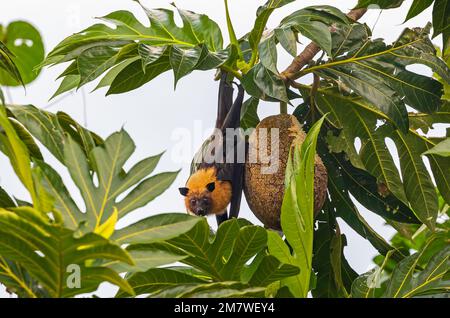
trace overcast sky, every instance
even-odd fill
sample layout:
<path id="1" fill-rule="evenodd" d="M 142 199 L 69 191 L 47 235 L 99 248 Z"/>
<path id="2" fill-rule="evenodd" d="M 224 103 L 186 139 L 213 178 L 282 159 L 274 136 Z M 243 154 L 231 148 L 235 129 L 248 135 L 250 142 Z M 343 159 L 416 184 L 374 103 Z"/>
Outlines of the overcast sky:
<path id="1" fill-rule="evenodd" d="M 202 72 L 198 71 L 180 80 L 174 92 L 172 73 L 167 72 L 139 89 L 128 93 L 104 97 L 105 90 L 89 93 L 96 84 L 91 84 L 75 93 L 63 95 L 62 99 L 51 105 L 49 111 L 65 111 L 83 124 L 85 118 L 83 105 L 86 105 L 86 115 L 88 128 L 104 137 L 124 127 L 135 141 L 137 149 L 131 160 L 131 164 L 143 158 L 166 151 L 156 172 L 182 170 L 174 185 L 162 195 L 121 222 L 122 226 L 147 216 L 167 212 L 184 212 L 184 205 L 177 188 L 184 184 L 189 174 L 189 162 L 176 159 L 177 134 L 180 130 L 201 131 L 192 137 L 191 154 L 195 152 L 202 142 L 203 134 L 214 125 L 217 101 L 217 82 L 213 81 L 214 71 Z M 39 29 L 43 37 L 47 52 L 66 37 L 96 22 L 94 18 L 103 16 L 115 10 L 131 10 L 145 25 L 145 15 L 139 6 L 131 0 L 66 0 L 62 1 L 42 0 L 1 1 L 0 23 L 4 25 L 16 20 L 26 20 Z M 18 104 L 32 104 L 38 107 L 49 107 L 48 100 L 60 83 L 54 80 L 64 68 L 57 66 L 43 71 L 35 82 L 27 86 L 26 93 L 20 88 L 9 89 L 10 102 Z M 431 8 L 401 26 L 412 0 L 407 0 L 400 9 L 383 11 L 373 31 L 375 37 L 384 37 L 388 43 L 394 41 L 405 27 L 423 27 L 431 18 Z M 365 272 L 373 266 L 371 259 L 376 253 L 373 247 L 340 221 L 341 231 L 347 235 L 348 246 L 345 253 L 352 267 L 359 273 Z M 243 35 L 251 29 L 257 7 L 266 1 L 260 0 L 229 0 L 230 10 L 238 37 Z M 222 0 L 177 0 L 178 7 L 206 14 L 223 28 L 224 38 L 227 44 L 226 25 Z M 309 5 L 333 5 L 346 12 L 353 7 L 357 1 L 337 1 L 303 0 L 290 4 L 275 12 L 269 20 L 268 27 L 273 29 L 283 17 L 296 10 Z M 4 156 L 0 156 L 0 185 L 18 198 L 26 198 L 26 193 L 12 172 Z M 363 215 L 371 225 L 388 240 L 394 232 L 381 218 L 361 208 Z M 260 118 L 278 113 L 278 103 L 261 103 L 259 109 Z M 379 15 L 379 10 L 371 10 L 360 20 L 373 27 Z M 171 0 L 142 0 L 147 7 L 170 7 Z M 240 216 L 260 225 L 244 201 Z M 290 56 L 279 49 L 279 69 L 283 69 L 292 61 Z M 79 194 L 64 169 L 59 169 L 67 185 L 79 200 Z M 107 296 L 113 294 L 114 289 L 105 287 L 101 294 Z M 49 154 L 48 162 L 61 167 Z M 4 290 L 0 286 L 0 296 L 6 296 Z M 430 74 L 429 70 L 423 69 L 423 73 Z M 440 37 L 435 42 L 440 45 Z M 216 222 L 211 218 L 211 225 Z M 309 42 L 303 38 L 303 43 Z"/>

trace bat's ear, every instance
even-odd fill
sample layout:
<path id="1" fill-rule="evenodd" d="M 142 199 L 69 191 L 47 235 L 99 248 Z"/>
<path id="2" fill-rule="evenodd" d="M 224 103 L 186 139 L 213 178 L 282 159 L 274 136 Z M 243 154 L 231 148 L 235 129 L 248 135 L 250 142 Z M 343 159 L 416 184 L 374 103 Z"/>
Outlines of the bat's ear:
<path id="1" fill-rule="evenodd" d="M 215 184 L 216 183 L 212 182 L 208 184 L 207 183 L 206 187 L 209 192 L 213 192 L 215 188 Z"/>
<path id="2" fill-rule="evenodd" d="M 189 189 L 185 187 L 180 187 L 179 190 L 180 194 L 184 196 L 188 196 L 187 195 L 189 191 Z"/>

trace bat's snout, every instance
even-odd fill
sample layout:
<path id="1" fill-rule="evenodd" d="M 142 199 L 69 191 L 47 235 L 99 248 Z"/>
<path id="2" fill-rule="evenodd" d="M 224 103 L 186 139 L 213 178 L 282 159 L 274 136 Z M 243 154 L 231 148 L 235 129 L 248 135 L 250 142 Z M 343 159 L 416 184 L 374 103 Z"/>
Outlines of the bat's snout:
<path id="1" fill-rule="evenodd" d="M 207 210 L 203 209 L 198 209 L 196 212 L 197 215 L 200 216 L 206 216 L 207 214 Z"/>

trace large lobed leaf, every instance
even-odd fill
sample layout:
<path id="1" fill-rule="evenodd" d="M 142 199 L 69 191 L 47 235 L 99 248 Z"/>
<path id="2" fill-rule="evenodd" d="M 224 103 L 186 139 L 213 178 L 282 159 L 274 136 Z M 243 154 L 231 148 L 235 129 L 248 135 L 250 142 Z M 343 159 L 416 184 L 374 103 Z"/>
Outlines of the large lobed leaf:
<path id="1" fill-rule="evenodd" d="M 430 228 L 434 228 L 438 210 L 437 196 L 429 173 L 422 160 L 421 155 L 429 145 L 430 141 L 418 135 L 414 130 L 405 134 L 395 129 L 388 122 L 377 129 L 377 120 L 385 118 L 382 114 L 359 98 L 355 97 L 346 97 L 332 90 L 321 90 L 316 99 L 320 113 L 330 113 L 328 120 L 335 127 L 341 130 L 339 138 L 330 138 L 329 143 L 333 151 L 338 152 L 344 151 L 348 155 L 353 166 L 367 171 L 378 179 L 378 191 L 383 196 L 387 197 L 391 193 L 405 204 L 410 206 L 419 220 Z M 386 137 L 393 140 L 399 152 L 402 180 L 386 144 Z M 393 215 L 408 211 L 399 204 L 391 210 L 386 209 L 388 218 L 397 218 Z M 357 151 L 354 144 L 356 138 L 361 139 L 361 149 Z M 414 221 L 412 216 L 404 214 L 410 221 Z M 438 184 L 438 187 L 446 185 Z M 402 221 L 408 221 L 404 217 Z M 334 147 L 339 144 L 339 148 Z"/>
<path id="2" fill-rule="evenodd" d="M 129 284 L 114 271 L 105 267 L 89 265 L 95 260 L 102 259 L 113 260 L 132 264 L 132 260 L 126 252 L 116 245 L 98 235 L 91 233 L 78 237 L 75 232 L 49 220 L 47 216 L 32 208 L 23 207 L 10 210 L 0 209 L 0 252 L 2 256 L 2 264 L 1 269 L 6 269 L 5 264 L 11 265 L 12 261 L 26 269 L 26 273 L 43 287 L 50 297 L 68 297 L 96 290 L 101 282 L 106 281 L 119 286 L 131 293 L 133 292 Z M 33 289 L 27 287 L 26 281 L 3 271 L 0 275 L 0 278 L 15 279 L 16 283 L 20 283 L 22 293 L 26 291 L 28 297 L 34 297 L 38 296 Z M 79 276 L 80 286 L 70 286 L 73 265 L 79 268 Z M 5 256 L 9 261 L 4 261 Z"/>
<path id="3" fill-rule="evenodd" d="M 164 218 L 164 225 L 156 226 L 149 225 L 150 229 L 144 241 L 161 240 L 166 239 L 164 243 L 139 244 L 139 250 L 143 252 L 147 250 L 153 252 L 157 250 L 174 255 L 185 255 L 177 260 L 194 268 L 194 272 L 185 271 L 190 268 L 156 268 L 133 274 L 128 280 L 131 286 L 135 286 L 136 294 L 150 294 L 155 297 L 192 297 L 213 296 L 222 297 L 234 295 L 263 296 L 267 286 L 274 282 L 284 278 L 298 274 L 298 268 L 288 264 L 283 264 L 275 257 L 271 255 L 265 255 L 264 249 L 267 245 L 267 231 L 260 227 L 251 225 L 246 221 L 238 219 L 232 219 L 221 224 L 216 234 L 212 237 L 207 221 L 203 218 L 174 215 L 172 219 Z M 182 234 L 179 228 L 184 226 L 188 223 L 175 220 L 186 218 L 190 224 L 191 229 Z M 136 243 L 142 240 L 126 239 L 122 243 Z M 167 265 L 174 261 L 166 257 Z M 126 291 L 120 291 L 118 296 L 124 296 Z M 171 233 L 175 233 L 178 231 L 176 237 L 171 238 Z M 167 228 L 173 228 L 173 231 L 161 231 Z M 251 264 L 247 264 L 255 256 Z M 116 235 L 121 236 L 120 230 Z"/>
<path id="4" fill-rule="evenodd" d="M 181 9 L 177 9 L 183 23 L 180 28 L 175 22 L 174 11 L 166 9 L 148 9 L 143 7 L 150 23 L 149 27 L 145 26 L 131 13 L 127 11 L 119 11 L 113 12 L 101 18 L 104 22 L 113 23 L 114 29 L 104 24 L 96 24 L 82 31 L 67 38 L 57 45 L 48 55 L 42 65 L 52 65 L 72 61 L 68 68 L 60 75 L 64 78 L 60 87 L 54 96 L 87 83 L 107 72 L 97 88 L 109 86 L 108 94 L 116 94 L 132 90 L 141 86 L 167 70 L 173 69 L 176 84 L 178 80 L 196 69 L 205 70 L 216 68 L 225 62 L 228 54 L 223 48 L 223 42 L 220 29 L 216 23 L 204 15 Z"/>
<path id="5" fill-rule="evenodd" d="M 429 67 L 446 81 L 450 82 L 450 71 L 445 62 L 438 58 L 434 47 L 428 36 L 431 26 L 429 25 L 423 29 L 406 29 L 394 44 L 387 46 L 380 40 L 361 42 L 359 47 L 355 47 L 345 55 L 333 61 L 309 69 L 316 72 L 323 77 L 331 79 L 351 89 L 383 112 L 405 133 L 409 127 L 406 104 L 421 112 L 430 113 L 438 111 L 442 104 L 441 100 L 443 85 L 434 79 L 407 70 L 407 66 L 414 64 L 422 64 Z"/>
<path id="6" fill-rule="evenodd" d="M 148 203 L 167 189 L 174 180 L 178 172 L 170 172 L 160 173 L 149 177 L 156 167 L 162 154 L 146 158 L 138 162 L 126 172 L 123 167 L 135 150 L 135 146 L 128 133 L 123 130 L 113 134 L 105 140 L 82 127 L 66 114 L 62 113 L 56 115 L 38 109 L 32 106 L 12 106 L 8 108 L 14 117 L 18 121 L 56 157 L 68 170 L 73 181 L 79 189 L 85 204 L 86 211 L 82 212 L 71 196 L 59 174 L 49 165 L 39 159 L 34 158 L 35 167 L 32 172 L 34 180 L 28 181 L 40 185 L 52 199 L 52 206 L 61 213 L 66 226 L 72 229 L 77 229 L 82 222 L 86 231 L 98 229 L 109 220 L 117 207 L 118 219 L 122 218 L 130 212 Z M 125 192 L 129 192 L 120 200 L 116 199 Z M 31 185 L 26 188 L 35 189 Z M 15 151 L 22 149 L 17 146 Z"/>
<path id="7" fill-rule="evenodd" d="M 408 298 L 420 296 L 447 293 L 450 288 L 450 281 L 448 275 L 450 268 L 450 246 L 448 246 L 448 229 L 432 236 L 427 241 L 420 251 L 407 257 L 395 266 L 387 282 L 380 284 L 381 273 L 386 266 L 389 256 L 389 254 L 385 260 L 381 268 L 373 270 L 358 277 L 354 282 L 352 288 L 352 296 L 360 298 L 382 297 L 393 298 Z"/>

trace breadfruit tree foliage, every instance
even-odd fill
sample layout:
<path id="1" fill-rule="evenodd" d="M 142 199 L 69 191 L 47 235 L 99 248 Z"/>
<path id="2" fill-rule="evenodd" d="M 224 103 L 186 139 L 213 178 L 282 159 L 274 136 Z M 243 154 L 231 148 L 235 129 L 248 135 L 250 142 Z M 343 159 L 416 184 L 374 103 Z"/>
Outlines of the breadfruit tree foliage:
<path id="1" fill-rule="evenodd" d="M 270 0 L 258 7 L 253 28 L 243 35 L 236 34 L 224 0 L 229 41 L 224 41 L 220 26 L 207 16 L 176 7 L 169 9 L 143 8 L 150 23 L 144 25 L 129 11 L 115 11 L 101 18 L 99 22 L 65 39 L 37 62 L 22 58 L 23 53 L 0 37 L 0 85 L 26 84 L 34 79 L 37 70 L 45 66 L 65 64 L 61 83 L 53 97 L 96 81 L 94 88 L 107 88 L 107 95 L 124 93 L 138 88 L 165 72 L 173 71 L 174 85 L 194 71 L 216 70 L 243 84 L 248 97 L 241 115 L 241 126 L 248 128 L 258 125 L 257 109 L 260 100 L 280 103 L 283 112 L 287 103 L 295 107 L 293 113 L 309 132 L 306 142 L 294 149 L 293 160 L 288 166 L 290 177 L 281 214 L 284 236 L 241 219 L 226 221 L 213 234 L 205 219 L 177 213 L 151 216 L 128 226 L 116 230 L 118 220 L 157 197 L 173 182 L 177 172 L 151 174 L 162 155 L 145 158 L 126 170 L 124 166 L 136 148 L 124 129 L 104 139 L 84 128 L 65 113 L 54 114 L 35 107 L 4 104 L 0 108 L 0 150 L 9 158 L 12 167 L 30 195 L 30 203 L 17 199 L 0 187 L 0 282 L 12 292 L 24 297 L 66 297 L 95 291 L 101 282 L 108 281 L 120 287 L 117 296 L 148 295 L 152 297 L 306 297 L 309 291 L 315 297 L 410 297 L 445 293 L 450 287 L 448 206 L 450 202 L 450 153 L 448 136 L 429 138 L 427 133 L 435 124 L 450 124 L 450 83 L 449 1 L 413 1 L 405 20 L 410 19 L 432 5 L 432 23 L 414 28 L 399 29 L 397 39 L 391 43 L 373 37 L 367 24 L 357 22 L 370 5 L 395 10 L 403 1 L 362 0 L 347 15 L 335 7 L 320 5 L 302 8 L 295 0 Z M 379 267 L 359 277 L 342 255 L 346 242 L 336 220 L 338 216 L 381 253 L 375 260 Z M 313 205 L 296 193 L 312 197 L 313 161 L 315 150 L 319 153 L 328 171 L 328 198 L 316 222 L 312 221 Z M 380 216 L 399 232 L 389 243 L 365 221 L 356 203 Z M 58 171 L 47 163 L 41 152 L 45 147 L 67 170 L 81 194 L 83 205 L 76 202 Z M 286 5 L 293 9 L 273 30 L 265 26 L 274 10 Z M 72 263 L 81 269 L 81 288 L 68 288 L 71 272 L 66 269 Z M 286 50 L 294 59 L 284 70 L 278 69 L 278 50 Z M 433 71 L 430 76 L 417 73 L 409 66 L 420 63 Z M 301 84 L 298 79 L 313 73 L 312 84 Z M 306 47 L 297 40 L 300 35 L 312 40 Z M 442 47 L 436 47 L 431 39 L 442 36 Z M 182 25 L 175 23 L 175 14 L 181 18 Z M 11 24 L 7 31 L 14 33 L 16 27 Z"/>

